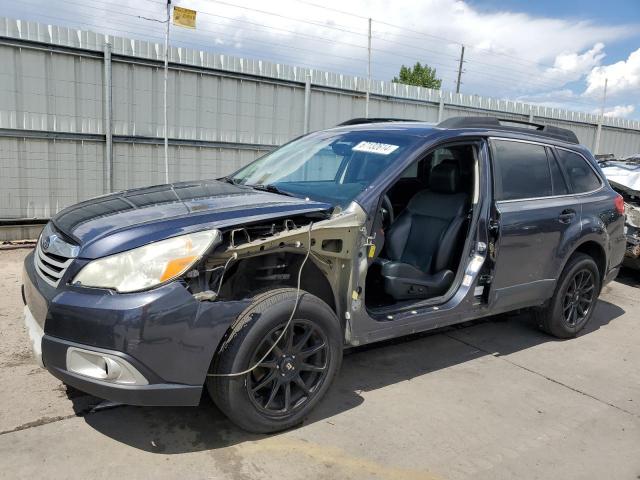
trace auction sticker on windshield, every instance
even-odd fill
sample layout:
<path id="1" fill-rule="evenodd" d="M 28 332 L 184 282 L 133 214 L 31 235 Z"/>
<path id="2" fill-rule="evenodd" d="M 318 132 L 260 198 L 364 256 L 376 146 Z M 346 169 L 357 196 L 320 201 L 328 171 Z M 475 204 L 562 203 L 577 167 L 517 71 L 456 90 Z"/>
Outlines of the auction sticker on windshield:
<path id="1" fill-rule="evenodd" d="M 361 141 L 351 150 L 361 152 L 379 154 L 384 155 L 388 155 L 395 151 L 400 146 L 391 144 L 379 143 L 375 142 Z"/>

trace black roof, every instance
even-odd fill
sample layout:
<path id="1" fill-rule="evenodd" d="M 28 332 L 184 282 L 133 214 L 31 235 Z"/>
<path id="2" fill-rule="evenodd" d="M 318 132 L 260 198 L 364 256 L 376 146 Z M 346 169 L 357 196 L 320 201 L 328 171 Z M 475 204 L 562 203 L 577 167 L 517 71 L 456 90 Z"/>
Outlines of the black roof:
<path id="1" fill-rule="evenodd" d="M 392 118 L 354 118 L 341 123 L 336 127 L 352 126 L 356 129 L 359 125 L 363 128 L 370 124 L 382 124 L 377 128 L 386 129 L 388 125 L 396 129 L 400 126 L 392 125 L 394 123 L 402 123 L 405 130 L 424 135 L 433 131 L 434 127 L 442 129 L 469 129 L 498 131 L 529 135 L 557 140 L 578 145 L 579 141 L 575 133 L 568 129 L 542 124 L 510 119 L 503 119 L 495 117 L 451 117 L 437 124 L 423 121 Z"/>
<path id="2" fill-rule="evenodd" d="M 547 125 L 511 119 L 502 119 L 495 117 L 453 117 L 436 124 L 440 128 L 488 128 L 513 132 L 533 134 L 552 138 L 575 144 L 579 144 L 579 140 L 574 132 L 568 129 Z"/>
<path id="3" fill-rule="evenodd" d="M 355 118 L 342 122 L 336 126 L 346 126 L 362 124 L 376 123 L 399 122 L 419 122 L 416 120 L 405 119 L 389 118 Z"/>

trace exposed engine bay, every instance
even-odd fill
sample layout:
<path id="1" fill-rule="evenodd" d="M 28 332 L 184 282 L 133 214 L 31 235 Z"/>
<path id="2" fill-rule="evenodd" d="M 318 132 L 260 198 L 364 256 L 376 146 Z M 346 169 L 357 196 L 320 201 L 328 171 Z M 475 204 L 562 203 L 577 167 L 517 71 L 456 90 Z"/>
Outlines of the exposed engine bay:
<path id="1" fill-rule="evenodd" d="M 354 259 L 363 260 L 363 275 L 366 270 L 366 257 L 358 251 L 366 251 L 366 237 L 361 229 L 366 217 L 360 207 L 346 210 L 330 216 L 322 213 L 277 219 L 272 221 L 245 225 L 239 228 L 223 231 L 223 242 L 205 261 L 201 270 L 190 272 L 185 279 L 194 297 L 202 301 L 224 300 L 229 301 L 239 300 L 257 292 L 284 286 L 294 286 L 311 237 L 309 260 L 302 269 L 301 288 L 319 297 L 332 307 L 341 310 L 348 308 L 337 293 L 349 289 L 352 283 L 358 285 L 364 283 L 364 275 L 361 280 L 360 265 L 354 265 Z"/>
<path id="2" fill-rule="evenodd" d="M 640 270 L 640 154 L 636 154 L 622 159 L 601 159 L 599 162 L 600 167 L 607 178 L 612 188 L 623 196 L 625 207 L 625 231 L 627 242 L 624 265 Z"/>

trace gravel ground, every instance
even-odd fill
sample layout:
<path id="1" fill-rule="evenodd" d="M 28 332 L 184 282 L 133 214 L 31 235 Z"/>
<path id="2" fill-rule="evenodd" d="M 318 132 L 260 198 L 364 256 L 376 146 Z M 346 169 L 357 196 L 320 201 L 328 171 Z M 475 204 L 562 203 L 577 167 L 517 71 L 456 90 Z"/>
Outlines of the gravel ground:
<path id="1" fill-rule="evenodd" d="M 590 327 L 576 339 L 558 342 L 535 329 L 527 315 L 504 316 L 432 334 L 415 336 L 357 350 L 346 357 L 342 371 L 328 396 L 302 427 L 274 436 L 247 435 L 230 424 L 205 397 L 200 407 L 176 408 L 109 407 L 97 399 L 68 388 L 32 362 L 27 334 L 22 325 L 21 263 L 28 250 L 0 251 L 0 339 L 0 383 L 0 478 L 31 478 L 36 475 L 51 478 L 185 478 L 245 479 L 274 478 L 503 479 L 511 478 L 570 479 L 639 479 L 640 471 L 640 274 L 627 272 L 604 290 Z"/>

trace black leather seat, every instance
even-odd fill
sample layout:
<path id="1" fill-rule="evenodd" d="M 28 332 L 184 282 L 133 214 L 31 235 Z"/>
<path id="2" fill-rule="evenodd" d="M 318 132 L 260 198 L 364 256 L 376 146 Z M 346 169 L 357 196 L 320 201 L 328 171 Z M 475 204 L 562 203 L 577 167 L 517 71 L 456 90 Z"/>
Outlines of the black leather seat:
<path id="1" fill-rule="evenodd" d="M 454 278 L 454 270 L 459 261 L 458 257 L 467 213 L 467 194 L 460 192 L 460 171 L 456 162 L 444 162 L 433 168 L 429 181 L 429 189 L 418 192 L 410 201 L 407 207 L 391 226 L 386 236 L 385 255 L 386 259 L 380 260 L 385 292 L 397 300 L 404 300 L 437 296 L 446 292 Z"/>

